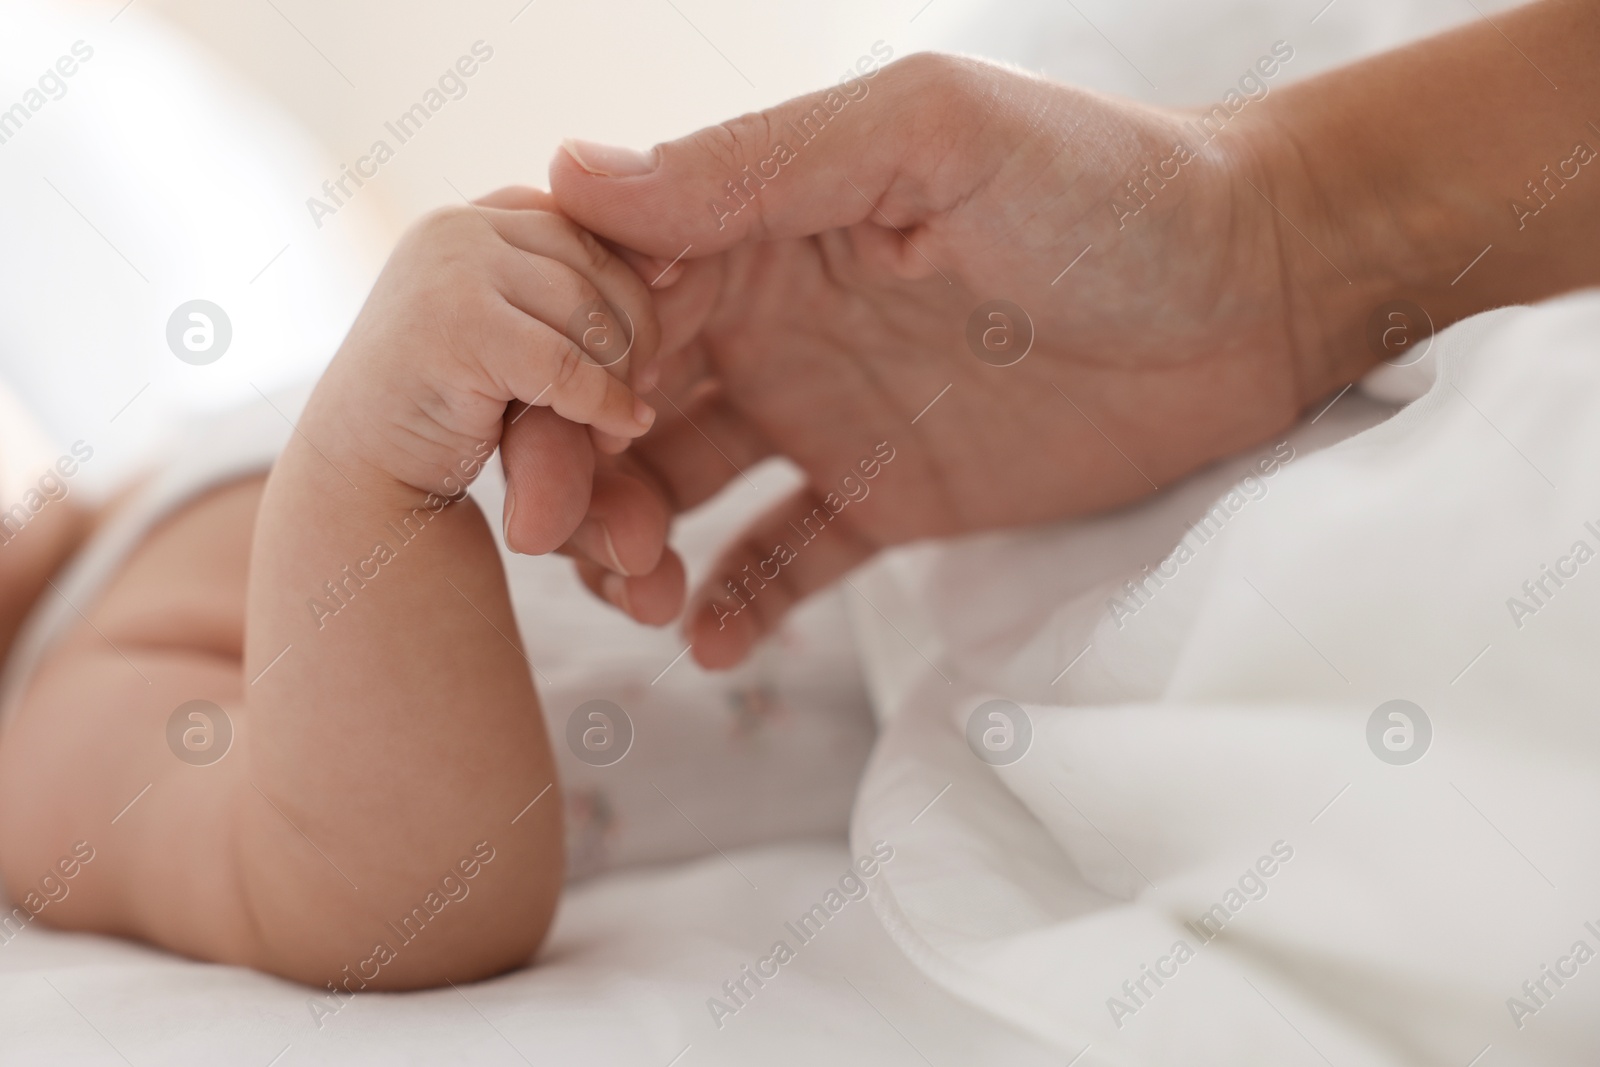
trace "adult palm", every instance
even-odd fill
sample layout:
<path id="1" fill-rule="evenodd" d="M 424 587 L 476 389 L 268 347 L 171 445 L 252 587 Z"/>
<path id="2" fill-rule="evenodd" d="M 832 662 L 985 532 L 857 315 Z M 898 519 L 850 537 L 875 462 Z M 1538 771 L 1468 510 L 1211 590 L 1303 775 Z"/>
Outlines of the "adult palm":
<path id="1" fill-rule="evenodd" d="M 612 470 L 653 486 L 669 510 L 695 505 L 764 456 L 781 453 L 804 469 L 808 486 L 741 535 L 691 603 L 690 630 L 697 660 L 710 666 L 734 663 L 799 600 L 885 547 L 921 538 L 1055 519 L 1121 505 L 1288 425 L 1309 401 L 1355 372 L 1364 357 L 1334 353 L 1324 319 L 1295 330 L 1289 308 L 1311 287 L 1336 277 L 1271 206 L 1272 167 L 1242 115 L 1204 149 L 1179 115 L 1127 104 L 973 61 L 916 55 L 863 81 L 740 118 L 639 155 L 577 143 L 552 164 L 552 190 L 561 209 L 604 238 L 672 266 L 658 281 L 663 334 L 661 422 Z M 669 615 L 678 594 L 670 553 L 661 567 L 623 582 L 586 563 L 590 584 L 640 618 Z M 736 616 L 724 579 L 773 556 L 780 543 L 794 549 L 777 574 Z M 886 441 L 894 456 L 855 503 L 840 485 Z M 611 507 L 608 521 L 635 558 L 653 559 L 628 508 Z M 819 508 L 838 513 L 822 536 L 803 542 L 799 519 Z"/>

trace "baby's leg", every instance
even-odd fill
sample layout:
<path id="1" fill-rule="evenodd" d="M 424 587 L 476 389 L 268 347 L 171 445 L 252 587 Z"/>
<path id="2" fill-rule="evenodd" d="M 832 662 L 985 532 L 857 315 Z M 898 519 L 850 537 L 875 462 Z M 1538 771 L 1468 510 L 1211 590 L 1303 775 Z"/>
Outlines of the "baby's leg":
<path id="1" fill-rule="evenodd" d="M 100 605 L 83 605 L 88 625 L 53 655 L 0 743 L 0 857 L 12 896 L 20 901 L 82 840 L 94 858 L 77 866 L 68 895 L 39 909 L 39 922 L 137 936 L 198 957 L 255 966 L 320 986 L 405 988 L 484 976 L 526 961 L 546 931 L 562 880 L 559 789 L 528 806 L 554 779 L 553 764 L 494 543 L 476 505 L 427 496 L 378 471 L 332 461 L 335 410 L 308 414 L 267 482 L 249 541 L 257 490 L 240 486 L 215 495 L 152 536 L 162 552 L 143 554 Z M 223 707 L 235 733 L 231 752 L 215 763 L 197 766 L 175 757 L 166 732 L 174 708 L 199 698 Z M 462 457 L 464 481 L 491 450 Z"/>

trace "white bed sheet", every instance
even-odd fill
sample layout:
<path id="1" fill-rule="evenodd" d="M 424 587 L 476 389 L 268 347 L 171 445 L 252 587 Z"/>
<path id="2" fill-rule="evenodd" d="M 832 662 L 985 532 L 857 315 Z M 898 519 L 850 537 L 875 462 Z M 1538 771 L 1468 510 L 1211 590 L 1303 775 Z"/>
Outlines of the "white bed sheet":
<path id="1" fill-rule="evenodd" d="M 597 1067 L 702 1067 L 720 1064 L 1058 1064 L 1047 1051 L 978 1010 L 957 1002 L 917 972 L 882 930 L 867 899 L 849 903 L 803 947 L 783 926 L 820 901 L 851 861 L 842 842 L 812 842 L 743 850 L 670 867 L 619 873 L 578 886 L 565 899 L 540 965 L 482 983 L 409 994 L 362 993 L 317 1025 L 309 989 L 244 969 L 198 963 L 116 939 L 31 928 L 0 949 L 0 1065 L 218 1065 L 582 1064 Z M 795 957 L 718 1029 L 706 1004 L 745 964 L 754 965 L 780 937 L 796 948 Z"/>

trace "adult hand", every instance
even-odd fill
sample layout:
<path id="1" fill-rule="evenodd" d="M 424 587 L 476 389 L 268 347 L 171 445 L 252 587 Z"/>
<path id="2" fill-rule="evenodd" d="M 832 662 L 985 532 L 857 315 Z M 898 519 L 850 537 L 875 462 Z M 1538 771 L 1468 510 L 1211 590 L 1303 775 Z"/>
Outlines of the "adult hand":
<path id="1" fill-rule="evenodd" d="M 1329 340 L 1350 318 L 1290 315 L 1309 289 L 1346 283 L 1271 207 L 1273 171 L 1255 152 L 1246 111 L 1204 147 L 1181 116 L 1120 102 L 977 62 L 927 55 L 902 60 L 865 79 L 717 126 L 642 154 L 576 143 L 551 164 L 552 190 L 562 210 L 593 232 L 654 259 L 636 262 L 646 277 L 675 262 L 658 284 L 663 335 L 661 421 L 625 457 L 598 457 L 601 482 L 574 548 L 590 586 L 638 618 L 661 622 L 679 609 L 682 567 L 659 547 L 668 513 L 696 505 L 764 456 L 785 454 L 803 469 L 810 484 L 743 533 L 691 601 L 687 630 L 699 663 L 732 665 L 797 602 L 887 546 L 923 538 L 1053 519 L 1118 506 L 1286 427 L 1306 404 L 1354 374 L 1372 357 Z M 519 509 L 507 527 L 521 550 L 548 550 L 566 538 L 574 520 L 570 501 L 563 519 L 546 509 Z M 883 441 L 894 451 L 862 500 L 836 509 Z M 822 508 L 830 520 L 815 541 L 802 540 L 803 518 Z M 1303 219 L 1324 251 L 1338 246 L 1327 228 Z M 562 432 L 541 415 L 528 433 Z M 507 469 L 516 465 L 517 437 L 507 436 Z M 530 478 L 517 499 L 548 491 Z M 736 574 L 743 583 L 737 600 L 725 585 Z"/>

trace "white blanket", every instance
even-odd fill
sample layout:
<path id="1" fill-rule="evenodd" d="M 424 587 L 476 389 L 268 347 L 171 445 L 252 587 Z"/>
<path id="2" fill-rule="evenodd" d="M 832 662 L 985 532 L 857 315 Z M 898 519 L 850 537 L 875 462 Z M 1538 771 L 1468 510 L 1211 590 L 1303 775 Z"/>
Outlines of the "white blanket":
<path id="1" fill-rule="evenodd" d="M 1472 318 L 1437 337 L 1438 381 L 1398 416 L 1312 455 L 1317 434 L 1344 434 L 1381 414 L 1353 391 L 1316 424 L 1133 511 L 1077 525 L 906 553 L 857 582 L 863 595 L 904 629 L 875 635 L 876 687 L 891 716 L 858 799 L 854 842 L 893 839 L 899 854 L 873 899 L 891 935 L 930 978 L 1089 1064 L 1582 1064 L 1600 1056 L 1600 719 L 1595 714 L 1600 575 L 1600 294 Z M 1032 745 L 1008 766 L 984 761 L 984 742 L 1023 746 L 1022 712 L 983 721 L 969 745 L 968 717 L 996 696 L 1023 705 Z M 1200 528 L 1182 533 L 1246 466 L 1263 462 Z"/>

